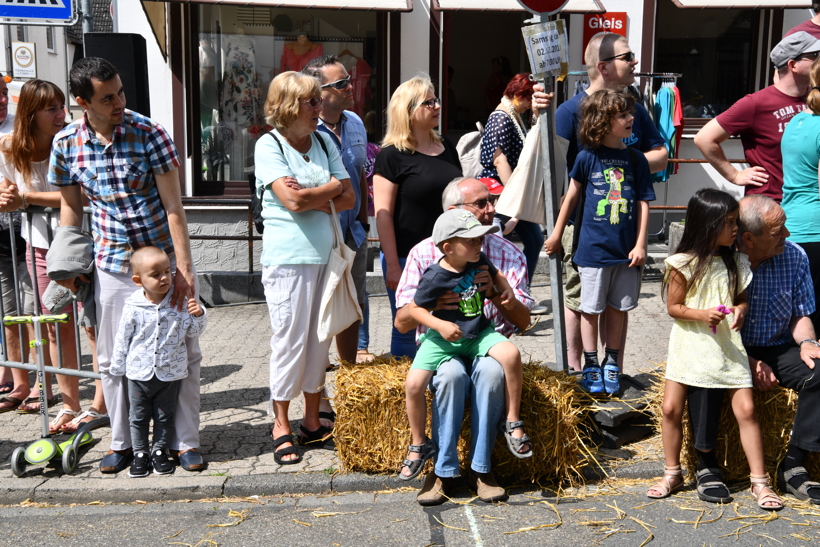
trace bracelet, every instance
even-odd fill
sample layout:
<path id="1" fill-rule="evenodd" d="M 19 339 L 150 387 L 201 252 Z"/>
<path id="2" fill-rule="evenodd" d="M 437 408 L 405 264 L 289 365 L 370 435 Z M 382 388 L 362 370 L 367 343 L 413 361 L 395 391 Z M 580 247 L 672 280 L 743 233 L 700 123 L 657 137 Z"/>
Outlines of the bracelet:
<path id="1" fill-rule="evenodd" d="M 810 343 L 814 345 L 815 346 L 820 347 L 820 342 L 819 344 L 817 340 L 811 339 L 805 339 L 800 342 L 799 342 L 798 346 L 801 347 L 805 343 Z"/>
<path id="2" fill-rule="evenodd" d="M 29 206 L 29 205 L 26 200 L 26 196 L 27 192 L 22 192 L 20 193 L 22 204 L 22 209 L 26 210 Z"/>

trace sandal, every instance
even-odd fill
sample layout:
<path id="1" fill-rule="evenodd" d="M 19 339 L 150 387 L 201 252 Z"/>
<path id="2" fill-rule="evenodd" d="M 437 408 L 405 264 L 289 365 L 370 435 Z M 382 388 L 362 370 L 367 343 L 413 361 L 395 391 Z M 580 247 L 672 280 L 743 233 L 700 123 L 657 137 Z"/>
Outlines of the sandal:
<path id="1" fill-rule="evenodd" d="M 299 432 L 297 438 L 301 444 L 306 446 L 312 444 L 316 447 L 323 447 L 326 442 L 332 439 L 332 430 L 324 426 L 320 426 L 315 430 L 311 432 L 304 428 L 304 426 L 300 425 Z"/>
<path id="2" fill-rule="evenodd" d="M 532 445 L 530 438 L 527 434 L 524 434 L 520 437 L 513 437 L 512 434 L 513 430 L 518 429 L 523 429 L 524 423 L 521 419 L 518 421 L 512 422 L 506 421 L 504 433 L 510 452 L 519 459 L 524 459 L 532 457 L 533 454 Z M 529 449 L 524 452 L 520 452 L 520 450 L 524 444 L 529 444 Z"/>
<path id="3" fill-rule="evenodd" d="M 9 406 L 5 406 L 0 409 L 0 413 L 10 412 L 17 409 L 24 401 L 16 397 L 8 396 L 2 396 L 0 399 L 0 404 L 10 404 Z"/>
<path id="4" fill-rule="evenodd" d="M 786 470 L 778 469 L 778 487 L 781 492 L 788 492 L 801 500 L 807 500 L 814 504 L 820 504 L 820 496 L 815 497 L 810 494 L 810 489 L 820 489 L 820 483 L 816 482 L 810 480 L 810 475 L 804 467 L 799 466 Z M 805 475 L 806 479 L 796 488 L 791 485 L 789 481 L 793 478 L 801 475 Z"/>
<path id="5" fill-rule="evenodd" d="M 108 414 L 102 414 L 90 409 L 83 412 L 69 422 L 60 427 L 60 431 L 64 433 L 73 434 L 84 424 L 96 419 L 108 417 Z"/>
<path id="6" fill-rule="evenodd" d="M 49 428 L 49 434 L 54 435 L 61 432 L 63 426 L 70 422 L 59 423 L 60 419 L 64 416 L 70 416 L 73 418 L 75 418 L 81 414 L 81 411 L 74 411 L 69 409 L 63 408 L 58 413 L 55 418 L 51 422 Z"/>
<path id="7" fill-rule="evenodd" d="M 646 495 L 652 499 L 660 499 L 668 497 L 675 492 L 681 489 L 684 485 L 684 481 L 682 477 L 681 465 L 675 466 L 664 466 L 664 476 L 655 484 L 648 489 Z M 660 495 L 649 494 L 652 490 L 659 492 Z"/>
<path id="8" fill-rule="evenodd" d="M 277 464 L 286 465 L 298 464 L 302 461 L 302 457 L 299 453 L 298 449 L 293 445 L 293 439 L 290 433 L 279 437 L 273 440 L 274 454 L 274 459 Z M 282 456 L 290 455 L 294 454 L 298 456 L 296 459 L 290 460 L 283 460 Z M 279 450 L 280 445 L 291 442 L 292 446 L 280 449 Z"/>
<path id="9" fill-rule="evenodd" d="M 703 501 L 714 503 L 726 503 L 730 502 L 732 498 L 728 495 L 729 491 L 725 484 L 722 480 L 722 476 L 720 470 L 716 468 L 704 468 L 696 472 L 697 488 L 697 496 Z M 728 494 L 724 496 L 708 494 L 708 490 L 722 490 Z M 716 480 L 706 481 L 707 477 L 712 477 Z"/>
<path id="10" fill-rule="evenodd" d="M 433 458 L 437 452 L 437 448 L 431 439 L 425 437 L 425 442 L 421 445 L 411 445 L 407 448 L 409 452 L 417 453 L 421 456 L 416 460 L 404 459 L 401 465 L 403 467 L 407 467 L 411 474 L 406 475 L 400 471 L 399 476 L 401 480 L 408 481 L 417 477 L 421 472 L 427 460 Z"/>
<path id="11" fill-rule="evenodd" d="M 35 414 L 40 412 L 39 397 L 28 397 L 20 404 L 16 411 L 19 414 Z M 50 407 L 57 403 L 57 397 L 53 397 L 47 400 L 47 406 Z M 36 404 L 36 408 L 19 408 L 22 407 L 27 407 Z"/>
<path id="12" fill-rule="evenodd" d="M 14 387 L 14 386 L 13 382 L 7 382 L 3 383 L 0 383 L 0 395 L 5 395 L 12 392 Z"/>
<path id="13" fill-rule="evenodd" d="M 752 475 L 750 477 L 751 485 L 750 492 L 752 496 L 756 501 L 759 508 L 771 511 L 776 511 L 783 508 L 782 500 L 770 487 L 769 474 L 759 475 Z M 767 503 L 774 503 L 774 505 L 764 505 Z M 754 492 L 757 488 L 757 493 Z"/>
<path id="14" fill-rule="evenodd" d="M 330 412 L 322 411 L 319 412 L 319 416 L 320 420 L 323 419 L 333 422 L 335 426 L 336 416 L 336 412 L 331 410 Z M 332 430 L 332 426 L 330 429 Z"/>

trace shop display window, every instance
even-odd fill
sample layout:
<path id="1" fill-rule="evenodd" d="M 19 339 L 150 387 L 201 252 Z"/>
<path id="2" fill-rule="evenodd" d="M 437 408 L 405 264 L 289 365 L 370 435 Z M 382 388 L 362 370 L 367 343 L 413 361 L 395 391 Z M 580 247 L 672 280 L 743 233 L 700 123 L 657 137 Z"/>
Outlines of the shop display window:
<path id="1" fill-rule="evenodd" d="M 269 84 L 276 75 L 287 70 L 300 70 L 312 59 L 329 54 L 338 56 L 349 72 L 354 86 L 354 111 L 364 119 L 374 108 L 374 95 L 377 15 L 373 12 L 224 6 L 199 5 L 198 60 L 199 85 L 198 94 L 198 109 L 200 142 L 201 180 L 205 183 L 219 181 L 246 181 L 254 165 L 255 141 L 271 129 L 264 118 L 264 105 Z"/>

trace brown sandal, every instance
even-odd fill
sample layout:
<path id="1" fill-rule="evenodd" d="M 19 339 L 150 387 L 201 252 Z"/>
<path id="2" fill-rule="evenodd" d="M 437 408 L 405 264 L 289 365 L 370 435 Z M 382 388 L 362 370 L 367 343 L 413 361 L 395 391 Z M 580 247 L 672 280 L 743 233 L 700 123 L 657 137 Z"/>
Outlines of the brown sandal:
<path id="1" fill-rule="evenodd" d="M 751 484 L 750 493 L 757 503 L 758 507 L 765 510 L 776 511 L 783 508 L 782 499 L 770 488 L 770 479 L 768 474 L 760 475 L 752 475 L 750 477 Z M 764 505 L 767 503 L 776 503 L 776 505 Z"/>
<path id="2" fill-rule="evenodd" d="M 668 497 L 673 493 L 681 489 L 684 485 L 684 481 L 682 477 L 681 465 L 675 466 L 665 466 L 663 477 L 655 484 L 648 489 L 646 494 L 648 498 L 656 499 L 660 499 Z M 654 490 L 661 494 L 655 495 L 649 493 Z"/>

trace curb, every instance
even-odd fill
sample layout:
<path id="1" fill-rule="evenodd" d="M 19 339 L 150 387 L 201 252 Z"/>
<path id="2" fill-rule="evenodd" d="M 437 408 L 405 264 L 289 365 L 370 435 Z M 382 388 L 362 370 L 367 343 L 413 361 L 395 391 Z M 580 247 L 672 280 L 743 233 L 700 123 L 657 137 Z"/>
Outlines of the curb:
<path id="1" fill-rule="evenodd" d="M 0 497 L 5 505 L 19 504 L 27 500 L 39 503 L 62 504 L 85 504 L 93 502 L 116 503 L 131 503 L 137 501 L 153 502 L 206 499 L 225 497 L 275 496 L 291 494 L 332 494 L 348 492 L 375 492 L 410 487 L 421 488 L 421 478 L 404 482 L 395 475 L 372 475 L 361 473 L 340 474 L 333 476 L 322 473 L 276 473 L 233 477 L 213 476 L 181 477 L 152 475 L 138 479 L 118 478 L 114 476 L 102 478 L 80 478 L 67 476 L 54 478 L 16 478 L 0 486 Z M 611 468 L 585 468 L 584 475 L 587 480 L 593 481 L 607 478 L 652 479 L 662 475 L 662 461 L 643 461 Z"/>

